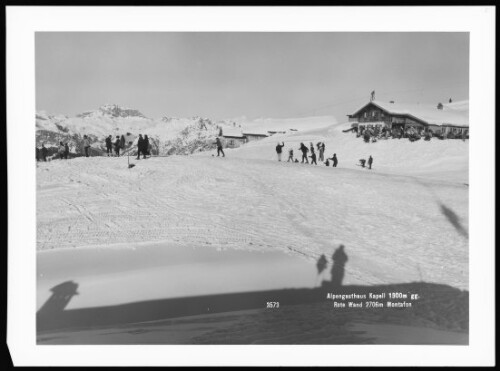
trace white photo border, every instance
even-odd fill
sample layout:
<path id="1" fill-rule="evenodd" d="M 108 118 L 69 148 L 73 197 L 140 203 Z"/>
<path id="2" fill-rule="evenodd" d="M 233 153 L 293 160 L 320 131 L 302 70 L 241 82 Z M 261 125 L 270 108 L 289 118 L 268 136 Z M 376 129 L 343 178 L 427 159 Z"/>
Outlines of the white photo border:
<path id="1" fill-rule="evenodd" d="M 94 366 L 219 365 L 342 366 L 367 365 L 452 366 L 493 365 L 495 361 L 494 273 L 495 163 L 495 7 L 427 7 L 35 7 L 7 6 L 6 11 L 8 192 L 8 311 L 7 342 L 15 366 Z M 470 326 L 468 346 L 428 346 L 344 345 L 226 346 L 204 345 L 56 346 L 36 345 L 36 166 L 30 151 L 19 151 L 14 148 L 21 138 L 26 143 L 35 143 L 35 31 L 97 31 L 158 32 L 179 31 L 350 32 L 470 32 L 470 120 L 473 124 L 470 143 L 469 188 Z"/>

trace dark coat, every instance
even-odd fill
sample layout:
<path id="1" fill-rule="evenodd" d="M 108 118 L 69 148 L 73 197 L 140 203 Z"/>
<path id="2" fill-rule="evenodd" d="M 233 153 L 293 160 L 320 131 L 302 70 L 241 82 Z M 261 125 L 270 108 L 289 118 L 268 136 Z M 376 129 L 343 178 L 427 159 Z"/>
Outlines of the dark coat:
<path id="1" fill-rule="evenodd" d="M 278 153 L 282 153 L 282 148 L 284 147 L 284 143 L 281 145 L 278 144 L 276 147 L 276 152 Z"/>
<path id="2" fill-rule="evenodd" d="M 141 137 L 140 136 L 137 143 L 138 149 L 139 151 L 143 151 L 144 149 L 144 144 L 145 142 L 143 138 Z"/>

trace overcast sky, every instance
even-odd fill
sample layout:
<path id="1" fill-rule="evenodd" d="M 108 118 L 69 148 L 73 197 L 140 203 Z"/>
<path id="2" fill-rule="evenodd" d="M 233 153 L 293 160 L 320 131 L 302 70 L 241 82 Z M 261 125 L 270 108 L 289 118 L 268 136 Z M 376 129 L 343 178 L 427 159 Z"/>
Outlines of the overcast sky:
<path id="1" fill-rule="evenodd" d="M 51 113 L 72 115 L 97 108 L 106 103 L 113 103 L 137 109 L 149 117 L 185 117 L 200 116 L 216 119 L 240 117 L 292 117 L 322 115 L 335 115 L 339 120 L 369 100 L 370 92 L 375 89 L 377 100 L 436 104 L 440 101 L 468 99 L 469 57 L 469 33 L 187 33 L 117 33 L 73 32 L 57 33 L 37 32 L 36 37 L 36 108 Z"/>

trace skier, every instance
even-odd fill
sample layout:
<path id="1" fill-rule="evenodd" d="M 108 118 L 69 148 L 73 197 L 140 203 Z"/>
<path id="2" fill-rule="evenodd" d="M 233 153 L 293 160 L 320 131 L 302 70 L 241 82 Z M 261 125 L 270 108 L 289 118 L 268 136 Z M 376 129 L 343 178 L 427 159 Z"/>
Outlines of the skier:
<path id="1" fill-rule="evenodd" d="M 301 142 L 299 150 L 302 152 L 302 159 L 301 163 L 304 163 L 304 159 L 306 163 L 309 163 L 307 157 L 308 148 L 302 143 Z"/>
<path id="2" fill-rule="evenodd" d="M 223 152 L 222 144 L 219 137 L 216 138 L 216 143 L 215 143 L 217 146 L 217 157 L 219 157 L 220 153 L 222 153 L 222 157 L 225 157 L 224 150 Z"/>
<path id="3" fill-rule="evenodd" d="M 367 160 L 363 159 L 358 160 L 360 161 L 361 167 L 363 167 L 364 169 L 366 161 Z"/>
<path id="4" fill-rule="evenodd" d="M 68 143 L 65 143 L 64 147 L 65 147 L 64 155 L 65 159 L 68 159 L 69 155 L 69 147 Z"/>
<path id="5" fill-rule="evenodd" d="M 310 142 L 310 149 L 311 153 L 314 153 L 314 147 L 312 142 Z"/>
<path id="6" fill-rule="evenodd" d="M 65 147 L 62 141 L 61 141 L 58 148 L 58 154 L 60 159 L 64 159 Z"/>
<path id="7" fill-rule="evenodd" d="M 41 153 L 42 160 L 45 162 L 48 160 L 46 160 L 47 154 L 47 148 L 43 145 L 45 144 L 42 144 Z"/>
<path id="8" fill-rule="evenodd" d="M 89 153 L 88 150 L 90 146 L 90 142 L 86 134 L 85 136 L 84 134 L 83 139 L 83 145 L 86 157 L 89 157 Z"/>
<path id="9" fill-rule="evenodd" d="M 313 150 L 311 156 L 309 156 L 311 159 L 311 164 L 313 164 L 317 165 L 316 159 L 316 155 L 314 151 Z"/>
<path id="10" fill-rule="evenodd" d="M 144 148 L 145 144 L 145 141 L 141 134 L 139 134 L 139 138 L 137 144 L 137 160 L 141 159 L 140 158 L 141 152 L 142 152 L 144 160 L 146 157 Z"/>
<path id="11" fill-rule="evenodd" d="M 368 161 L 369 168 L 370 170 L 373 162 L 373 159 L 371 155 L 370 154 Z"/>
<path id="12" fill-rule="evenodd" d="M 112 156 L 112 137 L 110 134 L 105 140 L 105 141 L 107 152 L 108 158 L 111 154 Z"/>
<path id="13" fill-rule="evenodd" d="M 287 162 L 291 162 L 290 161 L 294 162 L 293 155 L 293 149 L 290 149 L 289 152 L 289 156 Z"/>
<path id="14" fill-rule="evenodd" d="M 115 147 L 115 153 L 118 158 L 120 155 L 120 138 L 117 134 L 114 145 Z"/>

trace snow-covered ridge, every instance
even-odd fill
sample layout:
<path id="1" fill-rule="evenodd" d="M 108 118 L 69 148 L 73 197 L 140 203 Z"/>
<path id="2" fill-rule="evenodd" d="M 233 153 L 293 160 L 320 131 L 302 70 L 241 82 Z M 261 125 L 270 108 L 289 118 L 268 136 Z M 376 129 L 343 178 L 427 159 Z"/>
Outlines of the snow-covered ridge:
<path id="1" fill-rule="evenodd" d="M 85 112 L 77 115 L 77 117 L 100 117 L 104 116 L 117 117 L 138 117 L 145 118 L 145 116 L 138 110 L 119 106 L 115 104 L 106 104 L 102 106 L 97 110 Z"/>

